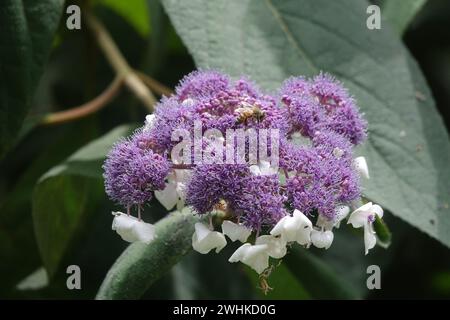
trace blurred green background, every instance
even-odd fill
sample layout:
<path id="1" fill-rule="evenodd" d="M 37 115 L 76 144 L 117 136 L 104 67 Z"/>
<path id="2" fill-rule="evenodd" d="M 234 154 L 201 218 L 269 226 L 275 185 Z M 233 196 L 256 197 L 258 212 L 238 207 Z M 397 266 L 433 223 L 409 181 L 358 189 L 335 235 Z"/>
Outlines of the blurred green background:
<path id="1" fill-rule="evenodd" d="M 94 178 L 98 173 L 80 179 L 68 174 L 53 185 L 44 186 L 45 191 L 35 191 L 35 186 L 40 177 L 50 169 L 60 164 L 87 143 L 100 137 L 114 128 L 125 123 L 141 124 L 148 110 L 125 88 L 106 108 L 81 119 L 58 125 L 44 125 L 36 124 L 41 115 L 70 108 L 92 99 L 112 81 L 114 74 L 88 29 L 83 25 L 82 30 L 67 30 L 63 18 L 52 46 L 51 54 L 37 89 L 21 136 L 0 163 L 0 299 L 40 298 L 93 299 L 109 268 L 127 245 L 111 229 L 111 211 L 119 209 L 105 196 L 101 179 Z M 391 298 L 450 298 L 450 250 L 435 240 L 388 213 L 385 219 L 393 234 L 392 244 L 388 250 L 378 247 L 367 256 L 363 256 L 363 241 L 348 228 L 337 231 L 334 244 L 327 252 L 311 249 L 312 257 L 321 257 L 319 264 L 362 297 L 370 299 Z M 229 246 L 219 254 L 202 255 L 191 253 L 149 289 L 143 298 L 153 299 L 240 298 L 301 299 L 329 297 L 324 283 L 305 280 L 308 270 L 303 268 L 309 264 L 302 260 L 283 262 L 273 273 L 268 282 L 274 289 L 265 297 L 259 288 L 258 277 L 240 264 L 230 264 L 226 262 L 233 249 Z M 178 36 L 158 1 L 134 0 L 95 0 L 89 4 L 109 31 L 130 65 L 171 88 L 186 74 L 195 69 L 192 58 Z M 445 0 L 430 0 L 409 26 L 402 39 L 422 68 L 448 129 L 450 125 L 450 2 Z M 62 234 L 70 231 L 74 236 L 59 249 L 63 254 L 52 279 L 47 284 L 42 267 L 43 263 L 36 242 L 32 213 L 33 193 L 45 192 L 46 198 L 39 197 L 37 206 L 48 206 L 55 211 L 65 211 L 64 205 L 81 214 L 75 226 L 69 219 L 59 221 Z M 366 268 L 372 264 L 380 265 L 382 272 L 381 290 L 365 290 Z M 66 267 L 73 264 L 79 265 L 82 272 L 82 290 L 68 290 L 66 286 Z M 153 223 L 165 215 L 165 210 L 154 200 L 145 210 L 145 219 Z M 94 170 L 100 171 L 98 158 L 93 160 Z M 61 240 L 54 237 L 48 241 L 57 243 Z M 66 6 L 72 3 L 87 4 L 68 0 Z"/>

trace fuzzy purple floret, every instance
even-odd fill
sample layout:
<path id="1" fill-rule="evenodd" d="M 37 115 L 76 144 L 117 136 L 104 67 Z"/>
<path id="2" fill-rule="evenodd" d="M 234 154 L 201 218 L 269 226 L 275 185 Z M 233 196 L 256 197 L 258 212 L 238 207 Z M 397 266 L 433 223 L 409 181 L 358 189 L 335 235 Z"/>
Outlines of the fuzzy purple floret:
<path id="1" fill-rule="evenodd" d="M 255 230 L 259 230 L 265 226 L 273 226 L 283 217 L 288 214 L 285 208 L 286 197 L 282 193 L 278 175 L 260 176 L 250 175 L 245 179 L 244 188 L 233 198 L 232 207 L 235 213 L 241 217 L 246 226 Z"/>
<path id="2" fill-rule="evenodd" d="M 331 131 L 318 132 L 311 146 L 295 146 L 285 141 L 281 149 L 280 167 L 287 170 L 288 174 L 286 185 L 288 200 L 296 208 L 307 214 L 316 210 L 323 216 L 331 220 L 334 218 L 336 209 L 340 204 L 352 201 L 360 197 L 359 177 L 352 165 L 352 155 L 350 142 L 339 134 Z"/>
<path id="3" fill-rule="evenodd" d="M 210 165 L 200 165 L 196 166 L 187 187 L 186 194 L 186 204 L 193 207 L 196 212 L 200 214 L 204 214 L 213 210 L 220 200 L 225 200 L 229 205 L 233 206 L 233 202 L 244 187 L 246 177 L 250 174 L 249 169 L 245 164 L 241 165 L 234 165 L 224 164 L 220 165 L 212 164 Z"/>
<path id="4" fill-rule="evenodd" d="M 165 179 L 169 171 L 169 163 L 167 159 L 149 149 L 142 148 L 142 133 L 138 133 L 131 140 L 122 140 L 116 143 L 108 155 L 103 166 L 104 172 L 105 188 L 106 192 L 111 199 L 126 207 L 143 204 L 151 199 L 153 191 L 165 188 Z"/>
<path id="5" fill-rule="evenodd" d="M 354 100 L 340 82 L 327 74 L 321 74 L 308 81 L 302 77 L 291 78 L 285 81 L 280 91 L 281 102 L 288 110 L 290 117 L 292 131 L 300 131 L 303 135 L 313 138 L 316 131 L 325 130 L 332 130 L 344 136 L 356 145 L 362 143 L 366 137 L 367 124 L 359 112 Z"/>

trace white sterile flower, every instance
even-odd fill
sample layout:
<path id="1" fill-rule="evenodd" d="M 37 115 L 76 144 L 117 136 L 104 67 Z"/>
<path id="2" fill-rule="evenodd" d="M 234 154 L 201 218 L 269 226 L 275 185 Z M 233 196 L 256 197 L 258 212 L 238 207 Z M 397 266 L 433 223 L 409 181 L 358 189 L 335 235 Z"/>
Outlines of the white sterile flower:
<path id="1" fill-rule="evenodd" d="M 250 171 L 255 175 L 271 175 L 276 174 L 278 173 L 278 169 L 276 167 L 272 167 L 269 161 L 262 160 L 257 164 L 259 165 L 251 165 L 250 167 Z"/>
<path id="2" fill-rule="evenodd" d="M 331 230 L 335 227 L 339 229 L 341 221 L 347 217 L 350 211 L 350 207 L 343 205 L 336 207 L 336 209 L 335 216 L 333 220 L 329 220 L 323 216 L 319 214 L 316 225 L 321 228 L 323 228 L 326 230 Z"/>
<path id="3" fill-rule="evenodd" d="M 323 248 L 328 249 L 331 245 L 333 241 L 334 237 L 333 231 L 329 230 L 315 230 L 315 229 L 311 231 L 311 241 L 314 246 L 318 248 Z"/>
<path id="4" fill-rule="evenodd" d="M 262 235 L 257 238 L 255 242 L 255 245 L 267 244 L 267 254 L 271 257 L 277 259 L 279 259 L 285 256 L 287 252 L 286 243 L 281 237 L 275 237 L 271 235 Z"/>
<path id="5" fill-rule="evenodd" d="M 184 206 L 186 181 L 188 180 L 189 176 L 188 170 L 175 169 L 172 173 L 170 173 L 167 179 L 166 187 L 162 190 L 155 190 L 155 196 L 162 205 L 169 211 L 177 205 L 178 209 L 180 209 Z"/>
<path id="6" fill-rule="evenodd" d="M 295 241 L 302 245 L 308 245 L 311 240 L 310 236 L 312 228 L 312 223 L 303 213 L 296 209 L 293 213 L 293 216 L 286 216 L 279 220 L 278 222 L 270 232 L 271 235 L 276 236 L 280 235 L 283 240 L 287 242 Z"/>
<path id="7" fill-rule="evenodd" d="M 353 160 L 353 165 L 360 175 L 365 178 L 368 179 L 370 178 L 368 166 L 366 161 L 365 157 L 361 156 L 356 158 Z"/>
<path id="8" fill-rule="evenodd" d="M 380 206 L 376 204 L 372 204 L 372 202 L 369 202 L 352 212 L 347 222 L 355 228 L 365 227 L 364 228 L 365 255 L 367 255 L 370 249 L 374 247 L 376 243 L 376 239 L 375 232 L 373 229 L 373 223 L 377 216 L 382 219 L 383 215 L 383 210 Z"/>
<path id="9" fill-rule="evenodd" d="M 145 123 L 143 131 L 146 132 L 147 132 L 152 129 L 153 126 L 155 121 L 155 115 L 153 114 L 148 114 L 145 119 Z"/>
<path id="10" fill-rule="evenodd" d="M 248 243 L 245 243 L 235 251 L 228 261 L 233 263 L 240 261 L 245 264 L 249 266 L 253 269 L 259 274 L 263 272 L 269 265 L 268 245 L 264 244 L 252 245 Z"/>
<path id="11" fill-rule="evenodd" d="M 228 220 L 224 220 L 222 224 L 222 230 L 223 234 L 228 236 L 233 242 L 237 240 L 241 242 L 245 242 L 248 238 L 250 235 L 252 231 L 248 228 L 242 224 L 238 224 Z"/>
<path id="12" fill-rule="evenodd" d="M 195 223 L 195 231 L 192 237 L 192 243 L 193 249 L 202 254 L 206 254 L 213 249 L 215 249 L 216 253 L 220 252 L 227 244 L 225 237 L 223 234 L 216 231 L 212 231 L 206 224 L 202 223 Z"/>
<path id="13" fill-rule="evenodd" d="M 128 242 L 135 242 L 139 241 L 148 244 L 155 238 L 155 229 L 154 225 L 145 222 L 140 220 L 135 217 L 119 212 L 111 212 L 115 216 L 112 225 L 112 230 L 114 230 L 120 235 L 122 239 Z"/>

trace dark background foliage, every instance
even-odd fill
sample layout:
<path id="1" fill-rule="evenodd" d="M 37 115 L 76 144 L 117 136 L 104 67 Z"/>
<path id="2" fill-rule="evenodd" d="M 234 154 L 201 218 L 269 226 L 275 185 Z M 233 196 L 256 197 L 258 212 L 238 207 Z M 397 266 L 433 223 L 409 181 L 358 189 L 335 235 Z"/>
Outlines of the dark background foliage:
<path id="1" fill-rule="evenodd" d="M 89 142 L 100 137 L 114 128 L 125 123 L 141 123 L 147 113 L 138 100 L 126 89 L 104 109 L 78 120 L 60 125 L 39 125 L 36 121 L 44 114 L 70 108 L 93 98 L 109 84 L 115 75 L 84 24 L 81 30 L 66 30 L 64 12 L 45 70 L 40 80 L 21 134 L 0 162 L 0 298 L 93 298 L 111 265 L 127 245 L 110 230 L 111 218 L 109 212 L 117 207 L 106 198 L 100 180 L 68 178 L 47 189 L 46 198 L 39 200 L 51 207 L 61 196 L 79 203 L 82 196 L 89 200 L 83 202 L 81 218 L 50 282 L 47 286 L 33 290 L 20 290 L 16 285 L 43 265 L 36 240 L 32 214 L 33 194 L 39 178 L 50 169 L 62 163 L 75 152 Z M 362 246 L 357 248 L 361 256 L 355 257 L 347 253 L 349 241 L 336 239 L 336 244 L 325 254 L 313 249 L 314 256 L 323 256 L 322 263 L 331 268 L 334 274 L 369 299 L 390 298 L 450 298 L 450 250 L 440 243 L 388 213 L 386 220 L 393 234 L 393 245 L 387 250 L 377 247 L 367 258 L 362 255 Z M 147 12 L 133 11 L 128 15 L 108 1 L 91 2 L 96 14 L 106 26 L 131 66 L 144 72 L 171 88 L 186 74 L 195 68 L 193 60 L 172 26 L 161 5 L 156 1 L 128 1 L 144 3 Z M 256 276 L 240 265 L 225 263 L 231 248 L 222 254 L 203 256 L 191 253 L 149 289 L 143 298 L 263 298 Z M 445 0 L 429 0 L 413 20 L 403 37 L 404 42 L 421 67 L 448 129 L 450 125 L 450 18 L 450 2 Z M 267 298 L 313 298 L 327 296 L 319 290 L 311 291 L 310 286 L 305 283 L 306 263 L 295 261 L 280 265 L 269 280 L 274 289 Z M 382 266 L 382 289 L 368 292 L 360 288 L 365 287 L 366 267 L 374 261 Z M 82 271 L 82 290 L 67 290 L 66 285 L 66 265 L 78 264 Z M 146 219 L 154 222 L 164 215 L 164 209 L 156 202 L 152 202 L 145 210 Z M 140 30 L 131 21 L 143 21 L 148 30 Z M 38 276 L 26 283 L 40 284 L 43 278 Z M 63 231 L 70 222 L 61 221 L 59 226 Z M 65 194 L 60 193 L 61 188 L 65 188 Z"/>

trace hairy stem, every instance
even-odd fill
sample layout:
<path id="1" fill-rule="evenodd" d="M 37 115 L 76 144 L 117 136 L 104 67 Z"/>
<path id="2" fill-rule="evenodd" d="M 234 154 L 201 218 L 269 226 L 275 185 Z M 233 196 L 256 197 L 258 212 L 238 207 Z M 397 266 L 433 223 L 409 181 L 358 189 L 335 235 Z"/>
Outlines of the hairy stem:
<path id="1" fill-rule="evenodd" d="M 104 53 L 109 62 L 119 76 L 123 77 L 125 84 L 148 109 L 149 111 L 153 111 L 153 107 L 156 102 L 156 100 L 152 93 L 142 81 L 136 73 L 129 65 L 123 56 L 109 33 L 100 21 L 93 15 L 89 11 L 86 14 L 86 20 L 89 27 L 93 32 L 99 46 Z"/>
<path id="2" fill-rule="evenodd" d="M 95 112 L 99 110 L 108 104 L 118 93 L 123 83 L 123 79 L 121 76 L 117 76 L 114 80 L 102 93 L 92 100 L 88 102 L 77 107 L 62 111 L 49 114 L 42 119 L 42 124 L 47 125 L 59 124 L 78 119 L 86 116 Z"/>

